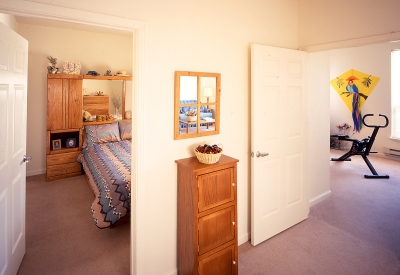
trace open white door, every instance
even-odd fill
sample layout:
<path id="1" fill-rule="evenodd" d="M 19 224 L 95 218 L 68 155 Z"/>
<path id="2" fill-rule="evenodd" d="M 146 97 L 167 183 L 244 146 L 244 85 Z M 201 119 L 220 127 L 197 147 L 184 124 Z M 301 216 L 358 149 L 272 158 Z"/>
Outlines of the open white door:
<path id="1" fill-rule="evenodd" d="M 23 160 L 26 153 L 26 121 L 27 99 L 27 79 L 28 57 L 28 42 L 19 35 L 0 22 L 0 275 L 16 275 L 25 252 L 25 222 L 26 182 L 26 162 Z"/>
<path id="2" fill-rule="evenodd" d="M 298 51 L 253 44 L 251 48 L 251 147 L 252 153 L 251 168 L 251 245 L 256 245 L 307 218 L 309 211 L 309 204 L 306 177 L 306 157 L 307 152 L 306 133 L 306 68 L 307 53 Z"/>

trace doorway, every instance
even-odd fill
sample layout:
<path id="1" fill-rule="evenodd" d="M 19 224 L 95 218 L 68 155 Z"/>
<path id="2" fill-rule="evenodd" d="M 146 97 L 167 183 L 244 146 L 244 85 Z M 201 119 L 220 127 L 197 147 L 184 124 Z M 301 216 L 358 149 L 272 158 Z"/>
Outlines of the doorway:
<path id="1" fill-rule="evenodd" d="M 74 23 L 81 26 L 130 31 L 135 38 L 135 42 L 133 52 L 134 60 L 132 60 L 134 75 L 133 74 L 132 101 L 133 117 L 132 115 L 133 130 L 132 149 L 135 153 L 132 157 L 132 169 L 131 188 L 132 192 L 131 203 L 135 207 L 131 212 L 131 274 L 140 274 L 142 269 L 142 254 L 136 252 L 141 251 L 142 237 L 142 231 L 140 226 L 143 214 L 139 209 L 143 209 L 142 194 L 141 187 L 137 184 L 144 177 L 141 173 L 139 158 L 144 155 L 142 143 L 144 139 L 143 122 L 143 96 L 145 89 L 144 63 L 145 63 L 144 47 L 145 43 L 144 37 L 145 33 L 145 23 L 129 19 L 110 16 L 105 17 L 105 15 L 88 12 L 84 16 L 78 13 L 74 14 L 74 22 L 65 14 L 65 10 L 56 8 L 44 15 L 39 9 L 34 7 L 27 11 L 26 8 L 22 9 L 17 2 L 11 10 L 0 9 L 1 13 L 17 16 L 36 18 L 38 20 L 53 20 L 70 24 Z"/>

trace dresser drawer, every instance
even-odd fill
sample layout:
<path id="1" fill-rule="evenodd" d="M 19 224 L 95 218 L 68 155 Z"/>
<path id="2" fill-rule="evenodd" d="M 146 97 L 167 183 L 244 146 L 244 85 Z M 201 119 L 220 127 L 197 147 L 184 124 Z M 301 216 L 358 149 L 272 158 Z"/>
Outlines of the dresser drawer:
<path id="1" fill-rule="evenodd" d="M 60 175 L 76 173 L 81 172 L 81 164 L 77 162 L 73 163 L 70 163 L 58 165 L 51 166 L 47 166 L 47 172 L 46 176 L 49 177 L 57 176 Z"/>
<path id="2" fill-rule="evenodd" d="M 77 159 L 80 153 L 79 151 L 77 152 L 65 153 L 59 154 L 47 155 L 47 159 L 46 157 L 47 163 L 47 167 L 61 164 L 72 163 L 77 163 Z"/>
<path id="3" fill-rule="evenodd" d="M 223 244 L 235 239 L 235 225 L 236 215 L 235 210 L 236 204 L 205 216 L 198 219 L 198 230 L 199 255 L 203 254 Z"/>
<path id="4" fill-rule="evenodd" d="M 235 197 L 236 191 L 236 185 L 234 177 L 234 168 L 229 168 L 227 169 L 219 170 L 214 172 L 202 175 L 198 177 L 198 211 L 201 212 L 220 205 L 226 203 L 233 201 L 237 198 Z"/>
<path id="5" fill-rule="evenodd" d="M 205 258 L 199 261 L 199 275 L 219 275 L 223 274 L 226 275 L 233 274 L 237 274 L 237 265 L 235 257 L 235 249 L 234 244 Z"/>

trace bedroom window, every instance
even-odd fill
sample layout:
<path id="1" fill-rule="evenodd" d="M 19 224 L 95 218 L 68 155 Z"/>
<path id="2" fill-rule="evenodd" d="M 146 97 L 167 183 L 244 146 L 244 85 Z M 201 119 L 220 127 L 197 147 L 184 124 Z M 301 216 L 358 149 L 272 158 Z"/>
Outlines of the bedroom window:
<path id="1" fill-rule="evenodd" d="M 400 76 L 400 50 L 392 50 L 391 57 L 391 113 L 392 120 L 391 123 L 391 138 L 396 139 L 400 139 Z"/>

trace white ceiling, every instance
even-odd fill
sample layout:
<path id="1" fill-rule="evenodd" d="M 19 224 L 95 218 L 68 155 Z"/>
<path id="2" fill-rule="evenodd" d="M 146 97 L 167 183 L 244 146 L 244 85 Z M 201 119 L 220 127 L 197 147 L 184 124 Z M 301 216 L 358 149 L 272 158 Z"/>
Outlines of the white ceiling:
<path id="1" fill-rule="evenodd" d="M 81 24 L 54 20 L 45 19 L 33 17 L 27 17 L 15 16 L 16 21 L 20 24 L 29 24 L 43 26 L 69 29 L 85 31 L 111 34 L 127 36 L 132 36 L 132 31 L 123 30 L 119 29 L 111 28 L 106 28 L 97 26 Z"/>

